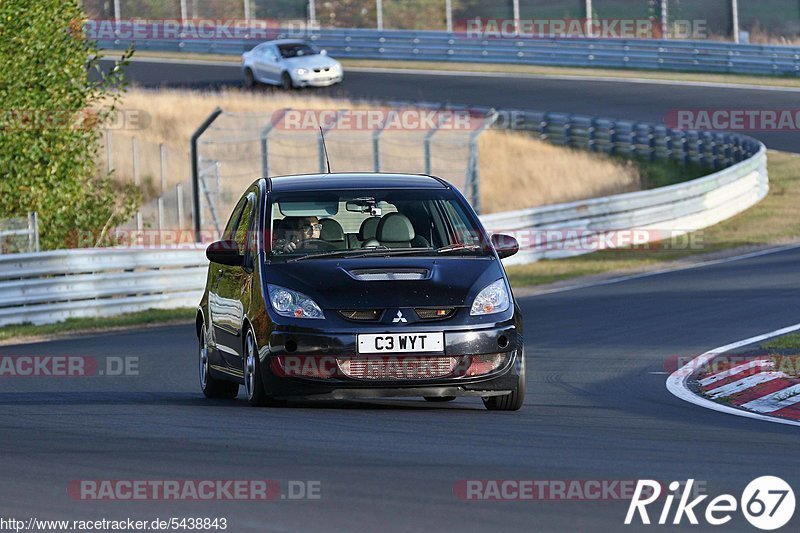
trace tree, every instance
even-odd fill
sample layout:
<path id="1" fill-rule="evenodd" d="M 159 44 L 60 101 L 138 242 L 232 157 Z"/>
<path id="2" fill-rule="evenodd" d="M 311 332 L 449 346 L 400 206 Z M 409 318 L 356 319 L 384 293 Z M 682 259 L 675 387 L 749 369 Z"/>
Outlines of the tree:
<path id="1" fill-rule="evenodd" d="M 87 232 L 99 236 L 104 230 L 130 218 L 140 200 L 136 187 L 118 185 L 107 175 L 99 176 L 96 161 L 102 125 L 115 113 L 119 96 L 124 87 L 123 71 L 133 52 L 130 48 L 107 74 L 101 71 L 96 43 L 86 38 L 82 30 L 83 13 L 75 0 L 1 0 L 0 5 L 0 218 L 22 216 L 31 210 L 39 213 L 42 246 L 47 249 L 73 247 L 78 244 L 78 236 Z"/>

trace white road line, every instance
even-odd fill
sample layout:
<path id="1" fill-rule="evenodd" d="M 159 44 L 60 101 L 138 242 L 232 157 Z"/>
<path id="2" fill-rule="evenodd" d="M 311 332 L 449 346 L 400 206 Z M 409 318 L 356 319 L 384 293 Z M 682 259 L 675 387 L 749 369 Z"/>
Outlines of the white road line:
<path id="1" fill-rule="evenodd" d="M 708 88 L 735 89 L 761 91 L 800 92 L 800 88 L 796 87 L 772 86 L 766 86 L 751 84 L 662 79 L 607 76 L 544 74 L 509 72 L 493 72 L 426 69 L 367 67 L 344 66 L 346 70 L 373 73 L 411 74 L 416 75 L 501 78 L 526 79 L 549 79 L 569 81 L 612 82 L 631 84 L 645 84 L 675 86 L 690 86 Z"/>
<path id="2" fill-rule="evenodd" d="M 770 422 L 800 427 L 800 421 L 788 420 L 748 411 L 721 404 L 696 394 L 688 388 L 687 383 L 694 370 L 703 366 L 719 354 L 744 346 L 767 339 L 800 330 L 800 323 L 798 323 L 760 335 L 741 340 L 703 353 L 673 373 L 666 381 L 666 386 L 669 392 L 678 398 L 693 404 L 709 409 L 728 414 Z"/>
<path id="3" fill-rule="evenodd" d="M 713 390 L 707 395 L 713 399 L 723 398 L 759 385 L 779 378 L 786 377 L 786 374 L 779 372 L 762 372 L 757 374 L 743 378 L 739 380 L 717 388 Z"/>
<path id="4" fill-rule="evenodd" d="M 775 392 L 747 403 L 740 406 L 740 407 L 751 410 L 764 413 L 770 413 L 795 404 L 800 403 L 800 384 L 796 384 L 791 387 Z"/>
<path id="5" fill-rule="evenodd" d="M 774 367 L 774 361 L 762 359 L 757 359 L 733 367 L 703 379 L 699 380 L 699 384 L 704 387 L 722 380 L 739 374 L 747 370 L 757 367 Z"/>

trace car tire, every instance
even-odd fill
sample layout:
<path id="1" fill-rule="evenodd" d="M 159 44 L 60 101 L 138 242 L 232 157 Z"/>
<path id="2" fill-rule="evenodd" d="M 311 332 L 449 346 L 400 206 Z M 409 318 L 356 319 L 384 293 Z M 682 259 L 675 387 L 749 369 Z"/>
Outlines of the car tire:
<path id="1" fill-rule="evenodd" d="M 245 338 L 243 356 L 243 374 L 246 397 L 251 406 L 265 406 L 268 402 L 260 367 L 260 362 L 253 332 L 248 329 Z"/>
<path id="2" fill-rule="evenodd" d="M 515 411 L 520 409 L 524 402 L 526 385 L 525 374 L 525 360 L 524 351 L 522 351 L 520 356 L 521 358 L 519 375 L 517 384 L 510 394 L 499 396 L 483 397 L 483 401 L 486 409 L 490 410 L 507 411 Z"/>
<path id="3" fill-rule="evenodd" d="M 253 71 L 249 68 L 244 68 L 244 87 L 250 89 L 256 87 L 257 83 Z"/>
<path id="4" fill-rule="evenodd" d="M 429 402 L 436 403 L 440 403 L 449 402 L 454 400 L 457 398 L 454 396 L 428 396 L 424 397 L 424 399 Z"/>
<path id="5" fill-rule="evenodd" d="M 210 367 L 208 355 L 208 349 L 205 326 L 202 326 L 202 331 L 198 337 L 199 351 L 199 374 L 201 389 L 206 398 L 225 399 L 232 399 L 237 397 L 239 389 L 239 384 L 234 382 L 214 378 L 210 373 Z"/>
<path id="6" fill-rule="evenodd" d="M 294 84 L 290 74 L 287 72 L 283 72 L 281 78 L 281 89 L 288 91 L 294 89 Z"/>

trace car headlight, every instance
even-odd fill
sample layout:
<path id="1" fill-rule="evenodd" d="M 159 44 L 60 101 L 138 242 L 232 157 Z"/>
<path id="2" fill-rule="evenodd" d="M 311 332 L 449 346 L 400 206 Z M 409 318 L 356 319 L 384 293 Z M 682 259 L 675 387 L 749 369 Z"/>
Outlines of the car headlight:
<path id="1" fill-rule="evenodd" d="M 476 297 L 471 307 L 470 315 L 485 315 L 503 312 L 509 308 L 510 304 L 510 296 L 503 279 L 500 279 L 483 288 Z"/>
<path id="2" fill-rule="evenodd" d="M 268 290 L 271 304 L 276 313 L 282 316 L 296 318 L 324 319 L 324 314 L 319 306 L 310 298 L 302 293 L 278 286 L 274 285 L 268 285 Z"/>
<path id="3" fill-rule="evenodd" d="M 296 74 L 299 75 L 304 75 L 309 72 L 308 71 L 308 70 L 304 68 L 299 68 L 297 69 L 296 70 Z"/>

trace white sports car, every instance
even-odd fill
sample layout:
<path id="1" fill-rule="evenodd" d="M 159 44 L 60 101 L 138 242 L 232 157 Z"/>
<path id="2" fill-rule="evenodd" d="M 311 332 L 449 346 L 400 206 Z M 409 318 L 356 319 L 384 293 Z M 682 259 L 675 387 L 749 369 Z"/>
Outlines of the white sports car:
<path id="1" fill-rule="evenodd" d="M 341 82 L 343 78 L 343 71 L 340 63 L 327 55 L 326 50 L 319 50 L 300 40 L 273 40 L 261 44 L 242 55 L 242 65 L 245 87 L 252 87 L 259 83 L 279 85 L 288 90 L 297 87 L 315 86 L 320 87 L 329 86 Z"/>

